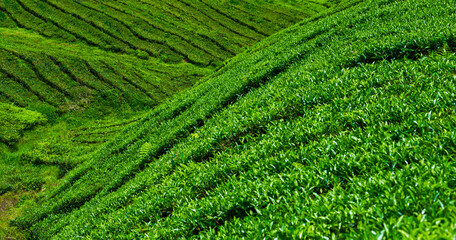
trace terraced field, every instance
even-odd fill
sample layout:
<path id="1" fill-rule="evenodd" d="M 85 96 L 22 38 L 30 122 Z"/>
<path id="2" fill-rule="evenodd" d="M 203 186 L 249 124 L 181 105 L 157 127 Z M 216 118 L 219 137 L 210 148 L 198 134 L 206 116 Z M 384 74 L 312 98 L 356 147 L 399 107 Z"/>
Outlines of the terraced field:
<path id="1" fill-rule="evenodd" d="M 61 177 L 84 162 L 92 159 L 93 152 L 106 144 L 127 126 L 137 123 L 143 114 L 176 94 L 197 84 L 202 84 L 219 69 L 228 64 L 231 58 L 267 37 L 300 21 L 324 11 L 338 4 L 339 0 L 300 1 L 278 0 L 271 1 L 257 0 L 216 1 L 210 0 L 135 0 L 131 1 L 115 0 L 104 1 L 88 0 L 0 0 L 0 120 L 0 234 L 0 238 L 19 238 L 23 235 L 7 225 L 10 219 L 22 214 L 22 210 L 39 195 L 55 186 Z"/>
<path id="2" fill-rule="evenodd" d="M 9 155 L 1 155 L 0 168 L 1 175 L 0 178 L 0 195 L 4 193 L 9 192 L 39 189 L 41 185 L 42 166 L 53 166 L 60 171 L 58 177 L 62 177 L 66 171 L 70 170 L 85 160 L 87 154 L 97 150 L 106 142 L 120 132 L 125 127 L 138 121 L 138 117 L 125 120 L 112 122 L 108 121 L 90 121 L 90 127 L 73 127 L 65 123 L 61 123 L 51 128 L 47 126 L 36 127 L 34 131 L 30 133 L 24 131 L 32 126 L 45 123 L 45 119 L 42 115 L 28 111 L 19 118 L 14 119 L 16 128 L 10 127 L 10 132 L 0 132 L 1 140 L 9 140 L 8 145 L 12 145 L 25 134 L 27 141 L 33 143 Z M 37 182 L 37 186 L 28 186 L 31 176 Z M 14 123 L 6 121 L 11 126 Z M 6 120 L 12 119 L 8 116 Z"/>
<path id="3" fill-rule="evenodd" d="M 133 1 L 9 0 L 0 2 L 0 78 L 2 82 L 0 89 L 0 101 L 35 110 L 44 113 L 61 115 L 73 111 L 79 111 L 96 106 L 103 106 L 95 115 L 117 112 L 120 104 L 122 109 L 144 110 L 156 105 L 168 97 L 191 86 L 209 74 L 224 61 L 243 51 L 243 49 L 274 33 L 316 13 L 324 10 L 335 3 L 329 2 L 320 4 L 312 1 L 304 1 L 294 5 L 287 4 L 287 1 L 278 1 L 274 4 L 249 0 L 231 2 L 223 1 L 203 1 L 173 0 L 153 1 L 139 0 Z"/>
<path id="4" fill-rule="evenodd" d="M 118 134 L 125 127 L 138 121 L 142 117 L 138 113 L 126 119 L 119 119 L 113 118 L 101 120 L 87 120 L 81 124 L 74 124 L 70 118 L 52 125 L 48 124 L 43 114 L 21 108 L 0 103 L 1 116 L 0 135 L 0 238 L 22 239 L 23 235 L 18 231 L 8 226 L 8 221 L 21 214 L 25 202 L 30 202 L 37 198 L 39 193 L 53 188 L 64 175 L 79 164 L 90 158 L 90 154 L 98 149 L 106 142 Z"/>
<path id="5" fill-rule="evenodd" d="M 219 62 L 240 52 L 240 48 L 251 44 L 291 24 L 320 11 L 329 6 L 308 1 L 292 7 L 283 7 L 276 4 L 267 4 L 256 1 L 238 1 L 234 3 L 223 1 L 190 1 L 186 0 L 162 1 L 70 1 L 42 0 L 38 1 L 24 0 L 5 1 L 0 6 L 6 21 L 2 24 L 10 27 L 15 26 L 35 31 L 47 37 L 59 38 L 71 42 L 77 39 L 89 45 L 112 52 L 129 53 L 133 51 L 139 51 L 153 57 L 162 58 L 167 61 L 186 61 L 206 66 L 214 62 Z"/>
<path id="6" fill-rule="evenodd" d="M 143 238 L 162 239 L 322 239 L 453 239 L 456 235 L 456 132 L 456 32 L 456 17 L 452 0 L 439 1 L 423 0 L 348 0 L 339 3 L 328 12 L 317 15 L 264 40 L 229 61 L 218 71 L 190 90 L 176 95 L 124 129 L 121 134 L 102 146 L 66 175 L 55 188 L 45 193 L 29 211 L 11 223 L 15 226 L 26 230 L 31 238 L 54 239 L 139 239 Z M 192 1 L 200 8 L 204 8 L 202 1 Z"/>

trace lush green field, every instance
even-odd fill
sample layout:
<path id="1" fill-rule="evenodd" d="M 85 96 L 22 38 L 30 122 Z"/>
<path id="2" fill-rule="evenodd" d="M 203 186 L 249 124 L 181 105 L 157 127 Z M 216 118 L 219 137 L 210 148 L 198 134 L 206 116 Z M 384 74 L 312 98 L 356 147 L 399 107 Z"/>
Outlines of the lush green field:
<path id="1" fill-rule="evenodd" d="M 8 104 L 0 103 L 0 112 L 2 113 L 0 116 L 0 142 L 10 145 L 18 141 L 22 136 L 23 132 L 36 126 L 46 123 L 47 119 L 40 113 L 13 106 Z"/>
<path id="2" fill-rule="evenodd" d="M 301 1 L 295 4 L 290 4 L 284 0 L 274 1 L 255 1 L 251 0 L 231 1 L 224 1 L 202 0 L 197 1 L 179 0 L 171 0 L 152 1 L 148 0 L 120 1 L 100 1 L 12 0 L 0 4 L 4 26 L 11 27 L 16 26 L 35 31 L 46 37 L 57 38 L 70 42 L 78 40 L 92 46 L 96 46 L 107 51 L 118 53 L 137 54 L 159 58 L 165 61 L 178 62 L 183 60 L 205 66 L 222 61 L 240 52 L 242 47 L 250 45 L 263 38 L 293 23 L 327 8 L 332 5 L 332 1 Z"/>
<path id="3" fill-rule="evenodd" d="M 136 0 L 132 1 L 116 0 L 103 1 L 47 0 L 5 0 L 0 2 L 0 238 L 20 238 L 22 234 L 14 229 L 7 227 L 9 220 L 18 216 L 37 198 L 55 186 L 65 174 L 85 161 L 93 159 L 92 154 L 103 146 L 127 126 L 148 122 L 140 119 L 152 108 L 161 104 L 164 100 L 197 84 L 203 84 L 218 69 L 228 64 L 230 59 L 267 37 L 298 22 L 325 11 L 338 4 L 341 0 L 304 0 L 300 1 L 280 0 L 232 0 L 228 1 L 198 0 Z"/>
<path id="4" fill-rule="evenodd" d="M 30 238 L 55 239 L 133 239 L 137 238 L 168 239 L 206 238 L 211 239 L 301 239 L 454 239 L 456 235 L 456 133 L 456 18 L 453 0 L 346 0 L 327 12 L 303 21 L 262 41 L 224 64 L 223 68 L 190 90 L 171 97 L 140 119 L 130 124 L 117 136 L 90 153 L 59 182 L 57 187 L 45 192 L 23 215 L 15 219 L 12 224 L 28 232 Z M 240 1 L 220 1 L 210 9 L 217 13 L 217 6 Z M 191 1 L 200 8 L 207 6 L 201 1 Z M 282 6 L 292 7 L 291 2 L 283 1 Z M 175 1 L 190 7 L 189 1 Z M 241 5 L 233 8 L 248 10 Z"/>
<path id="5" fill-rule="evenodd" d="M 0 75 L 2 82 L 0 93 L 0 100 L 41 112 L 53 118 L 57 118 L 66 113 L 75 113 L 84 112 L 90 117 L 128 111 L 144 110 L 156 105 L 167 97 L 191 86 L 201 78 L 211 73 L 210 69 L 197 67 L 189 63 L 167 64 L 151 58 L 146 60 L 123 54 L 115 54 L 79 43 L 71 43 L 45 38 L 33 32 L 16 28 L 12 29 L 0 28 L 1 37 L 0 42 Z"/>
<path id="6" fill-rule="evenodd" d="M 95 120 L 91 119 L 81 122 L 80 118 L 67 118 L 54 124 L 38 125 L 44 123 L 46 119 L 41 114 L 16 107 L 5 105 L 8 111 L 2 111 L 2 114 L 9 111 L 10 115 L 2 115 L 2 131 L 7 130 L 3 135 L 4 139 L 9 141 L 0 142 L 0 238 L 11 237 L 22 239 L 22 234 L 15 229 L 8 226 L 8 221 L 21 214 L 24 209 L 42 193 L 56 186 L 58 181 L 69 171 L 85 160 L 87 154 L 93 152 L 120 132 L 125 127 L 138 121 L 142 116 L 138 113 L 123 119 L 112 118 L 103 120 Z"/>
<path id="7" fill-rule="evenodd" d="M 0 78 L 2 82 L 0 89 L 0 102 L 8 102 L 44 113 L 61 115 L 68 112 L 78 112 L 89 109 L 90 116 L 130 110 L 137 111 L 151 108 L 170 96 L 193 85 L 199 80 L 207 76 L 224 61 L 243 51 L 243 49 L 274 33 L 335 4 L 331 1 L 319 3 L 311 1 L 302 1 L 292 4 L 282 0 L 271 3 L 249 0 L 231 2 L 221 1 L 190 1 L 186 0 L 160 1 L 140 0 L 128 1 L 18 0 L 0 1 Z"/>
<path id="8" fill-rule="evenodd" d="M 77 161 L 68 157 L 90 152 L 84 150 L 89 143 L 91 151 L 118 132 L 124 125 L 118 123 L 137 117 L 177 93 L 192 86 L 211 74 L 216 67 L 221 67 L 222 63 L 267 36 L 294 23 L 324 10 L 338 2 L 332 1 L 288 3 L 284 0 L 269 3 L 249 0 L 232 2 L 216 1 L 101 1 L 10 0 L 0 2 L 0 120 L 4 120 L 0 128 L 0 153 L 18 155 L 48 163 L 57 161 L 63 165 L 72 165 Z M 41 122 L 33 114 L 41 117 L 49 124 L 33 135 L 30 143 L 21 138 L 23 132 L 36 125 L 33 121 Z M 21 109 L 30 119 L 19 116 L 17 124 L 7 109 Z M 118 127 L 114 129 L 99 128 L 99 121 L 107 121 Z M 91 128 L 94 133 L 79 133 L 78 128 Z"/>

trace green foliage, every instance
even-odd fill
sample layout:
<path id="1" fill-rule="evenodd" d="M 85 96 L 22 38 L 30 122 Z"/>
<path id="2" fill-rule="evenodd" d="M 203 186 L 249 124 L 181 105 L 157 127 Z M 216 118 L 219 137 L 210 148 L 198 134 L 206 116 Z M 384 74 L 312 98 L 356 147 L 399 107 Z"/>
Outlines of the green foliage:
<path id="1" fill-rule="evenodd" d="M 200 238 L 217 239 L 398 239 L 404 238 L 423 239 L 454 238 L 456 230 L 456 165 L 455 161 L 456 147 L 456 94 L 455 16 L 452 9 L 453 1 L 409 0 L 349 0 L 345 1 L 315 1 L 319 8 L 336 5 L 330 10 L 273 35 L 225 63 L 222 68 L 191 89 L 177 94 L 156 107 L 143 117 L 130 121 L 109 124 L 76 129 L 70 140 L 95 142 L 95 148 L 72 152 L 71 169 L 55 188 L 43 193 L 30 210 L 13 221 L 13 225 L 29 231 L 30 238 L 49 239 L 192 239 Z M 254 38 L 267 30 L 254 27 L 249 20 L 235 21 L 235 12 L 245 14 L 261 9 L 279 12 L 285 7 L 300 9 L 297 1 L 267 1 L 217 1 L 195 1 L 179 0 L 163 5 L 165 17 L 176 7 L 192 13 L 204 11 L 219 18 L 226 28 L 243 33 L 245 38 Z M 53 140 L 42 147 L 11 155 L 10 161 L 20 163 L 22 168 L 42 163 L 60 165 L 59 161 L 44 158 L 39 149 L 46 148 L 57 155 L 65 155 L 62 145 L 53 144 Z M 120 76 L 104 60 L 88 62 L 96 78 L 115 82 Z M 35 189 L 43 183 L 33 176 L 28 176 L 16 187 L 11 179 L 6 179 L 0 189 L 5 192 L 17 188 Z M 128 106 L 142 105 L 141 99 L 112 92 L 110 96 L 123 101 L 131 101 Z M 119 18 L 135 8 L 134 1 L 121 1 L 130 11 L 107 10 L 107 15 L 117 11 Z M 63 6 L 70 11 L 74 10 L 73 3 L 48 0 L 46 4 Z M 110 141 L 102 140 L 110 127 L 117 135 Z M 117 36 L 113 27 L 105 42 Z M 196 19 L 207 20 L 209 16 L 194 14 Z M 158 25 L 164 17 L 154 14 Z M 28 62 L 14 60 L 18 67 Z M 175 35 L 169 34 L 170 42 L 177 40 Z M 232 9 L 220 7 L 231 2 Z M 149 1 L 151 7 L 158 7 L 157 2 Z M 96 9 L 99 3 L 86 2 Z M 112 39 L 110 51 L 117 48 Z M 165 50 L 163 56 L 173 57 Z M 51 12 L 50 19 L 58 20 Z M 31 9 L 36 3 L 27 3 Z M 185 56 L 190 61 L 197 59 Z"/>
<path id="2" fill-rule="evenodd" d="M 138 156 L 141 158 L 142 158 L 146 157 L 151 149 L 152 149 L 153 145 L 151 145 L 151 144 L 147 142 L 145 143 L 140 147 Z"/>
<path id="3" fill-rule="evenodd" d="M 136 56 L 141 59 L 147 60 L 149 56 L 147 53 L 138 49 L 136 52 Z"/>
<path id="4" fill-rule="evenodd" d="M 0 163 L 0 171 L 2 174 L 0 177 L 0 195 L 10 192 L 31 191 L 40 191 L 44 185 L 44 188 L 50 188 L 52 184 L 55 184 L 57 178 L 61 177 L 61 171 L 58 167 L 52 166 L 44 166 L 35 162 L 26 155 L 16 154 L 3 154 Z"/>
<path id="5" fill-rule="evenodd" d="M 72 239 L 83 237 L 90 239 L 185 239 L 198 238 L 221 239 L 295 239 L 306 238 L 343 239 L 454 238 L 456 229 L 455 208 L 456 165 L 454 160 L 456 151 L 455 70 L 456 54 L 439 49 L 455 49 L 454 31 L 456 20 L 452 10 L 453 1 L 409 0 L 371 0 L 367 1 L 343 1 L 329 12 L 311 18 L 266 39 L 231 60 L 204 82 L 167 100 L 91 154 L 64 177 L 56 188 L 46 193 L 28 213 L 13 221 L 13 225 L 30 230 L 31 238 Z M 194 1 L 203 7 L 204 1 Z"/>
<path id="6" fill-rule="evenodd" d="M 13 190 L 13 185 L 10 185 L 12 184 L 6 182 L 2 182 L 1 184 L 0 182 L 0 195 L 4 195 L 3 194 Z"/>
<path id="7" fill-rule="evenodd" d="M 60 178 L 74 168 L 73 178 L 81 177 L 86 166 L 84 162 L 100 157 L 94 150 L 105 149 L 108 158 L 124 151 L 130 143 L 148 135 L 150 119 L 137 120 L 142 111 L 146 111 L 162 103 L 165 99 L 206 80 L 220 64 L 262 39 L 301 20 L 328 8 L 313 1 L 290 2 L 282 0 L 269 4 L 252 0 L 236 0 L 236 6 L 224 1 L 105 1 L 9 0 L 0 2 L 0 102 L 20 107 L 21 112 L 5 114 L 0 108 L 0 136 L 0 194 L 4 199 L 19 198 L 23 194 L 32 194 L 54 188 Z M 141 169 L 159 153 L 166 152 L 173 144 L 176 134 L 182 137 L 195 129 L 186 120 L 181 129 L 163 135 L 164 139 L 157 148 L 157 141 L 142 141 L 136 145 L 131 155 L 136 159 L 131 165 L 126 165 L 119 177 L 113 176 L 110 188 L 115 189 Z M 131 130 L 133 135 L 125 138 L 126 143 L 119 147 L 107 142 L 126 126 L 147 123 L 140 130 L 128 128 L 124 134 Z M 158 117 L 164 121 L 172 119 L 196 99 L 192 99 Z M 0 217 L 0 229 L 14 215 L 9 212 L 22 212 L 9 209 L 4 210 L 2 202 Z M 66 198 L 74 208 L 86 201 Z M 25 130 L 44 123 L 43 116 L 47 119 L 48 125 L 29 131 Z M 87 191 L 87 200 L 96 194 L 92 191 Z M 172 159 L 170 166 L 174 169 L 178 167 Z M 0 238 L 16 237 L 3 235 L 2 229 Z M 65 188 L 58 185 L 56 193 Z M 66 207 L 57 210 L 64 213 Z M 94 184 L 95 193 L 99 185 Z"/>
<path id="8" fill-rule="evenodd" d="M 58 179 L 62 177 L 69 171 L 85 160 L 84 156 L 94 151 L 123 129 L 124 127 L 137 121 L 138 116 L 131 117 L 124 119 L 108 119 L 96 121 L 89 119 L 81 120 L 77 121 L 73 119 L 60 122 L 52 126 L 46 125 L 47 126 L 38 127 L 33 131 L 28 131 L 23 134 L 23 138 L 15 146 L 10 148 L 6 145 L 0 145 L 0 195 L 10 192 L 19 194 L 25 191 L 38 191 L 52 188 L 56 183 Z M 19 109 L 30 114 L 25 115 L 29 117 L 34 114 L 42 115 L 28 110 Z"/>
<path id="9" fill-rule="evenodd" d="M 191 86 L 199 80 L 208 75 L 225 60 L 241 52 L 243 46 L 249 46 L 269 35 L 315 13 L 306 13 L 306 4 L 295 7 L 262 4 L 252 0 L 243 0 L 239 6 L 234 8 L 229 4 L 216 1 L 203 2 L 199 1 L 151 2 L 140 1 L 104 2 L 87 1 L 25 0 L 13 0 L 0 3 L 0 35 L 0 77 L 3 81 L 0 91 L 3 100 L 25 108 L 36 109 L 46 105 L 59 115 L 63 113 L 87 111 L 91 117 L 96 111 L 105 114 L 117 114 L 128 109 L 132 111 L 148 109 L 162 102 L 165 98 Z M 120 99 L 105 99 L 113 94 Z M 262 19 L 261 23 L 250 20 L 256 18 Z M 53 115 L 48 120 L 55 122 Z"/>
<path id="10" fill-rule="evenodd" d="M 47 122 L 47 119 L 41 114 L 37 112 L 21 108 L 8 104 L 0 103 L 0 141 L 10 145 L 15 143 L 21 138 L 24 131 L 32 128 L 38 125 L 41 125 Z"/>

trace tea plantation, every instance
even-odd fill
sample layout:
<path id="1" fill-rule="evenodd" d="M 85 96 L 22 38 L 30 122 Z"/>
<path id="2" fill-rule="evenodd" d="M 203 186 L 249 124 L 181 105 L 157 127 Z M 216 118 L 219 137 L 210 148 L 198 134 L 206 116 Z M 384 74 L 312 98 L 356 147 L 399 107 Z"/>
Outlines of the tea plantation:
<path id="1" fill-rule="evenodd" d="M 70 112 L 96 108 L 95 115 L 115 113 L 119 108 L 113 104 L 121 104 L 123 108 L 130 108 L 134 111 L 149 109 L 175 93 L 191 86 L 209 74 L 224 61 L 243 51 L 243 49 L 274 33 L 316 13 L 323 11 L 335 3 L 330 2 L 322 4 L 311 1 L 296 3 L 280 0 L 275 4 L 248 0 L 238 1 L 234 3 L 215 1 L 146 1 L 140 0 L 128 1 L 14 0 L 0 1 L 0 77 L 2 81 L 0 88 L 0 101 L 10 103 L 42 112 L 50 112 L 60 115 Z"/>
<path id="2" fill-rule="evenodd" d="M 88 62 L 81 51 L 80 60 L 96 69 L 97 63 L 126 75 L 131 66 L 142 73 L 155 66 L 133 64 L 140 57 L 116 52 L 125 45 L 148 52 L 134 32 L 149 40 L 149 35 L 135 30 L 143 21 L 162 29 L 164 19 L 177 19 L 176 27 L 195 32 L 192 20 L 210 24 L 208 19 L 219 16 L 218 25 L 230 30 L 199 33 L 211 39 L 218 34 L 226 34 L 227 46 L 234 47 L 242 40 L 265 38 L 242 51 L 238 48 L 226 49 L 234 52 L 218 68 L 188 90 L 175 93 L 146 113 L 77 128 L 67 119 L 73 133 L 67 141 L 97 142 L 93 149 L 76 148 L 65 156 L 66 168 L 60 168 L 61 179 L 31 200 L 18 204 L 21 213 L 9 223 L 12 229 L 19 229 L 25 238 L 40 239 L 454 239 L 456 235 L 456 16 L 454 0 L 374 0 L 314 1 L 163 1 L 106 1 L 102 4 L 94 1 L 5 1 L 19 5 L 34 16 L 42 16 L 39 9 L 49 7 L 62 14 L 69 14 L 91 26 L 106 29 L 95 23 L 98 15 L 108 15 L 116 19 L 108 30 L 84 44 L 92 45 L 108 56 L 112 54 L 126 60 L 125 67 L 112 67 L 117 60 L 99 55 L 105 61 Z M 183 62 L 165 49 L 166 59 L 156 63 L 178 68 L 182 65 L 194 69 L 202 69 L 218 60 L 204 62 L 205 54 L 186 55 Z M 19 65 L 38 70 L 19 50 L 8 50 L 2 50 Z M 69 23 L 59 23 L 61 17 L 49 15 L 48 25 L 68 27 L 65 33 L 77 33 L 82 37 L 89 28 L 71 29 Z M 295 22 L 298 13 L 307 18 L 274 34 L 282 21 Z M 187 42 L 203 46 L 200 52 L 212 52 L 211 44 L 198 44 L 200 34 Z M 93 13 L 72 14 L 77 4 L 87 6 Z M 150 19 L 144 16 L 150 8 L 162 9 L 162 13 Z M 130 29 L 131 37 L 116 37 L 121 28 Z M 165 47 L 179 49 L 177 40 L 166 42 Z M 25 80 L 9 71 L 5 65 L 3 75 Z M 113 135 L 103 141 L 103 132 L 112 128 Z M 15 25 L 19 22 L 10 11 L 4 10 Z M 50 40 L 57 45 L 62 39 L 59 33 Z M 28 151 L 29 156 L 38 156 L 43 149 L 35 148 L 36 152 Z M 57 156 L 45 162 L 50 166 L 59 161 Z M 26 37 L 43 37 L 44 32 L 37 36 L 28 31 Z M 116 73 L 103 78 L 114 82 Z"/>
<path id="3" fill-rule="evenodd" d="M 57 185 L 58 179 L 82 162 L 92 157 L 88 154 L 98 149 L 125 127 L 138 121 L 146 113 L 166 99 L 202 81 L 227 62 L 232 57 L 266 37 L 293 24 L 322 12 L 339 3 L 339 0 L 317 1 L 255 1 L 251 0 L 231 1 L 162 1 L 104 1 L 6 0 L 0 2 L 0 133 L 0 238 L 24 238 L 23 234 L 8 225 L 8 221 L 22 214 L 23 210 L 40 195 Z"/>

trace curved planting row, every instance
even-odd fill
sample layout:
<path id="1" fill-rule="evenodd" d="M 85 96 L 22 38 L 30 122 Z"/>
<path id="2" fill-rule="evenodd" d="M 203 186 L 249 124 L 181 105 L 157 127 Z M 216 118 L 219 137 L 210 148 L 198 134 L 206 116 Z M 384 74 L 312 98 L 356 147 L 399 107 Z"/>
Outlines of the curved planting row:
<path id="1" fill-rule="evenodd" d="M 75 1 L 66 1 L 44 0 L 36 1 L 24 0 L 6 1 L 0 4 L 0 10 L 2 17 L 12 22 L 3 27 L 16 25 L 20 27 L 36 31 L 44 36 L 58 38 L 68 41 L 80 41 L 107 51 L 134 55 L 149 56 L 168 62 L 174 62 L 185 61 L 199 65 L 207 66 L 212 64 L 217 65 L 223 61 L 241 51 L 240 47 L 252 44 L 258 40 L 315 13 L 306 13 L 307 9 L 305 3 L 297 7 L 276 6 L 269 4 L 264 4 L 249 0 L 238 2 L 239 7 L 233 9 L 231 4 L 220 4 L 216 2 L 207 1 L 145 1 L 141 0 L 131 1 Z M 325 10 L 320 7 L 319 11 Z M 217 31 L 219 36 L 214 35 Z M 309 0 L 308 4 L 313 5 Z"/>
<path id="2" fill-rule="evenodd" d="M 5 98 L 1 101 L 11 103 L 47 114 L 53 112 L 58 114 L 89 109 L 95 109 L 106 114 L 122 111 L 122 108 L 145 109 L 155 105 L 164 99 L 178 92 L 191 86 L 210 73 L 209 69 L 196 67 L 186 63 L 169 65 L 152 60 L 143 60 L 125 55 L 117 55 L 75 43 L 68 43 L 46 39 L 34 33 L 19 29 L 0 29 L 3 37 L 0 41 L 0 72 L 2 76 L 2 83 L 0 91 Z"/>
<path id="3" fill-rule="evenodd" d="M 191 86 L 211 73 L 212 69 L 261 39 L 317 12 L 307 13 L 305 7 L 307 2 L 294 6 L 285 4 L 280 6 L 247 0 L 232 4 L 209 1 L 166 0 L 158 1 L 137 0 L 133 1 L 97 1 L 13 0 L 0 2 L 0 30 L 2 37 L 0 41 L 0 71 L 3 82 L 0 88 L 1 101 L 14 104 L 44 113 L 49 116 L 74 111 L 78 112 L 93 108 L 92 115 L 146 109 L 156 105 L 168 97 Z M 326 10 L 322 7 L 318 11 Z"/>

